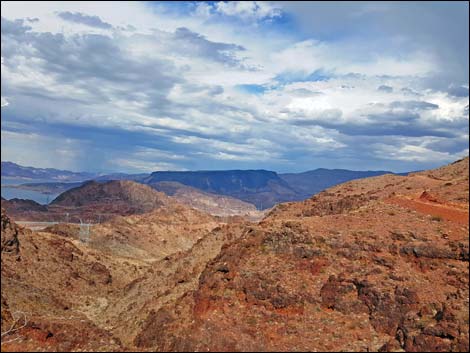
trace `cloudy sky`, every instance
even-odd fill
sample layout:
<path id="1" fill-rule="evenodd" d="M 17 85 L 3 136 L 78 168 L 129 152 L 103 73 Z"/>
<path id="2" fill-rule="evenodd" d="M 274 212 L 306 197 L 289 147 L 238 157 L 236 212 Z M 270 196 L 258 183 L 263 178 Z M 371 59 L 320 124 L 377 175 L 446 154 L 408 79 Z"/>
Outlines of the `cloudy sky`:
<path id="1" fill-rule="evenodd" d="M 243 169 L 268 169 L 282 172 L 311 170 L 317 167 L 403 171 L 430 168 L 450 162 L 468 154 L 469 132 L 469 22 L 467 2 L 405 2 L 296 3 L 292 2 L 35 2 L 29 3 L 1 1 L 1 159 L 26 165 L 86 171 L 147 172 L 157 170 Z"/>

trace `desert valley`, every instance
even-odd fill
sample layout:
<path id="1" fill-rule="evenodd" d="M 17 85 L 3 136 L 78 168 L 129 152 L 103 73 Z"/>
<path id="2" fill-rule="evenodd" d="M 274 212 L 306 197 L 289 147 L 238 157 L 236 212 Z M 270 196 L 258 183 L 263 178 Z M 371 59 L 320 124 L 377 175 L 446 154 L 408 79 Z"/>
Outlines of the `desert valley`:
<path id="1" fill-rule="evenodd" d="M 91 227 L 88 240 L 80 239 L 80 224 L 57 223 L 35 232 L 14 222 L 27 209 L 13 208 L 8 214 L 9 201 L 2 200 L 2 351 L 77 350 L 129 351 L 254 351 L 258 350 L 341 351 L 468 351 L 469 310 L 468 247 L 469 157 L 437 169 L 402 176 L 389 174 L 350 181 L 325 190 L 303 201 L 277 204 L 255 220 L 248 215 L 216 216 L 193 208 L 147 186 L 130 181 L 92 182 L 63 193 L 49 208 L 34 210 L 33 215 L 55 211 L 55 207 L 73 207 L 81 216 L 106 210 L 114 215 Z"/>
<path id="2" fill-rule="evenodd" d="M 464 1 L 16 1 L 1 1 L 1 301 L 1 352 L 469 352 L 469 141 L 470 2 Z"/>

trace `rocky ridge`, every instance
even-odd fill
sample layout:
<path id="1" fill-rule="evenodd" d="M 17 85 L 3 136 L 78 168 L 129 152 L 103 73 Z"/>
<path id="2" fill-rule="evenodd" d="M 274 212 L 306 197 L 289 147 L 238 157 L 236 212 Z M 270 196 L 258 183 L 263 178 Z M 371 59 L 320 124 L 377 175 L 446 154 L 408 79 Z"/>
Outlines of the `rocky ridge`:
<path id="1" fill-rule="evenodd" d="M 278 205 L 258 224 L 239 220 L 228 223 L 179 205 L 161 207 L 148 213 L 116 218 L 97 227 L 89 244 L 82 244 L 69 229 L 52 229 L 46 232 L 32 233 L 6 222 L 10 239 L 18 239 L 18 254 L 13 251 L 2 257 L 2 320 L 10 320 L 21 311 L 31 313 L 25 326 L 16 322 L 17 331 L 2 334 L 2 350 L 91 349 L 157 351 L 295 351 L 468 351 L 469 329 L 468 162 L 467 158 L 445 167 L 406 176 L 387 175 L 352 181 L 329 189 L 305 201 Z M 69 338 L 66 333 L 73 329 L 82 333 Z M 5 241 L 14 247 L 15 241 Z"/>

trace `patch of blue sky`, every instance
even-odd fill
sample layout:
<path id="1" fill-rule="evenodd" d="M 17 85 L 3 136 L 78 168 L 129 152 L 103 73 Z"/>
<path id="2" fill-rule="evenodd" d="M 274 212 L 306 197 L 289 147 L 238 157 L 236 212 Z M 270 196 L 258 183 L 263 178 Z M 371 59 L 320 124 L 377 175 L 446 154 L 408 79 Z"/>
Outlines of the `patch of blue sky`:
<path id="1" fill-rule="evenodd" d="M 268 88 L 262 85 L 252 84 L 239 84 L 241 85 L 236 85 L 235 88 L 244 93 L 253 94 L 263 94 Z"/>
<path id="2" fill-rule="evenodd" d="M 278 75 L 274 79 L 275 82 L 276 80 L 279 84 L 283 85 L 296 82 L 308 82 L 327 81 L 333 77 L 334 77 L 334 73 L 324 71 L 323 69 L 318 69 L 311 73 L 299 72 L 301 71 L 295 72 L 290 71 L 288 72 L 284 72 Z"/>
<path id="3" fill-rule="evenodd" d="M 157 12 L 175 16 L 176 17 L 186 17 L 192 15 L 196 12 L 198 5 L 207 4 L 210 8 L 211 19 L 206 19 L 210 22 L 216 22 L 220 21 L 226 23 L 244 23 L 245 19 L 237 14 L 231 15 L 224 14 L 216 10 L 217 1 L 151 1 L 147 3 L 150 8 Z M 295 18 L 286 12 L 284 11 L 278 11 L 275 16 L 267 16 L 263 18 L 258 18 L 258 25 L 266 26 L 276 30 L 293 32 L 298 29 L 295 22 Z"/>
<path id="4" fill-rule="evenodd" d="M 195 7 L 197 2 L 191 1 L 192 2 L 182 1 L 167 1 L 169 2 L 161 1 L 149 1 L 145 3 L 150 7 L 150 9 L 154 10 L 155 12 L 169 14 L 176 16 L 180 15 L 181 16 L 185 16 L 189 15 L 194 12 Z"/>

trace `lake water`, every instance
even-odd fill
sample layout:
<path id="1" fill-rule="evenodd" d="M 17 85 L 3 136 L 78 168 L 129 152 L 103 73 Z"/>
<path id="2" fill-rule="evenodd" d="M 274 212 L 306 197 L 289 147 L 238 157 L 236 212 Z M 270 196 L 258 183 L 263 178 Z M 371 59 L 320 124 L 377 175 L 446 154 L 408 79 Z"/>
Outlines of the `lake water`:
<path id="1" fill-rule="evenodd" d="M 1 196 L 8 200 L 14 198 L 26 199 L 33 200 L 41 204 L 47 204 L 55 199 L 59 194 L 45 194 L 35 191 L 29 190 L 25 190 L 3 186 L 1 188 Z"/>
<path id="2" fill-rule="evenodd" d="M 41 204 L 47 204 L 56 198 L 60 194 L 44 194 L 37 191 L 17 189 L 18 188 L 7 187 L 10 185 L 17 185 L 30 182 L 51 182 L 51 180 L 33 180 L 35 181 L 27 180 L 23 180 L 15 178 L 9 178 L 1 177 L 1 196 L 8 200 L 14 198 L 27 199 L 35 201 Z"/>

